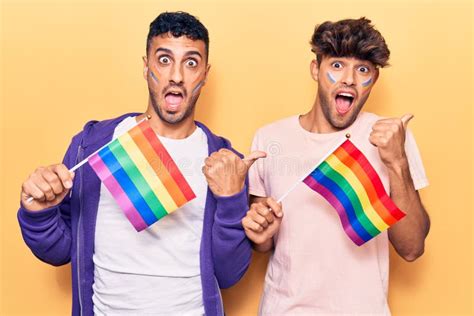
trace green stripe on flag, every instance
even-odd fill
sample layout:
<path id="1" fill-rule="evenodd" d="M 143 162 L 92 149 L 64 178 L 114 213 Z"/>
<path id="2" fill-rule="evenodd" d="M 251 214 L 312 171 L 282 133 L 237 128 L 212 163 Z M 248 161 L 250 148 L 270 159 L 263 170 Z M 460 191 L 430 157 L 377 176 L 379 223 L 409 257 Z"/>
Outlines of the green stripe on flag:
<path id="1" fill-rule="evenodd" d="M 163 206 L 136 166 L 120 143 L 118 139 L 110 144 L 108 146 L 113 154 L 119 162 L 122 167 L 127 174 L 135 185 L 142 196 L 150 208 L 158 219 L 162 218 L 168 214 Z"/>
<path id="2" fill-rule="evenodd" d="M 347 196 L 350 200 L 353 207 L 356 213 L 357 218 L 364 228 L 373 236 L 375 236 L 381 232 L 373 225 L 365 213 L 362 207 L 361 203 L 357 194 L 352 187 L 347 181 L 344 177 L 331 167 L 328 163 L 324 161 L 318 168 L 322 173 L 336 183 Z"/>

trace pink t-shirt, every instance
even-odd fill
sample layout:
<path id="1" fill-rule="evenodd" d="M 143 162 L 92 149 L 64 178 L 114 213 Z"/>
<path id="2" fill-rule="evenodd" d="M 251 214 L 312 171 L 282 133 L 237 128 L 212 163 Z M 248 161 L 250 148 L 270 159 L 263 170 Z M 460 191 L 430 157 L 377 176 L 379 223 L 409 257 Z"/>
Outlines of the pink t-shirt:
<path id="1" fill-rule="evenodd" d="M 261 300 L 259 314 L 268 315 L 390 315 L 387 299 L 389 266 L 389 253 L 388 236 L 386 231 L 359 247 L 352 242 L 344 231 L 337 213 L 325 199 L 301 182 L 283 201 L 284 217 L 279 231 L 274 238 L 275 247 L 267 269 L 263 295 Z M 278 199 L 296 182 L 305 174 L 309 173 L 318 161 L 344 139 L 346 133 L 351 133 L 351 140 L 365 155 L 379 175 L 388 193 L 389 181 L 386 169 L 379 157 L 377 149 L 368 140 L 373 125 L 380 117 L 370 113 L 362 112 L 352 126 L 345 130 L 326 134 L 311 133 L 302 128 L 299 122 L 299 116 L 290 117 L 270 124 L 258 130 L 253 141 L 252 150 L 262 150 L 267 152 L 267 158 L 258 160 L 250 170 L 250 194 L 257 196 L 269 196 Z M 429 185 L 413 135 L 408 131 L 405 145 L 414 186 L 418 190 Z"/>

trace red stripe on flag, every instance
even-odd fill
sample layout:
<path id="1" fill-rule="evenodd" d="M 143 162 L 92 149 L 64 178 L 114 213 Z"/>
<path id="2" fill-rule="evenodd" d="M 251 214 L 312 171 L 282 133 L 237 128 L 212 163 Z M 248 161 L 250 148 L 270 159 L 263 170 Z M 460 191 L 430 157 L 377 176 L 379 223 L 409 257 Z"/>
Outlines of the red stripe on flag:
<path id="1" fill-rule="evenodd" d="M 373 183 L 365 171 L 360 165 L 343 147 L 339 147 L 333 154 L 354 173 L 364 188 L 371 203 L 374 209 L 380 217 L 386 224 L 390 226 L 398 221 L 382 203 L 378 196 Z"/>
<path id="2" fill-rule="evenodd" d="M 356 160 L 365 172 L 373 184 L 378 196 L 380 200 L 385 206 L 389 211 L 392 216 L 398 220 L 404 217 L 406 214 L 401 211 L 393 202 L 389 197 L 386 192 L 380 179 L 377 173 L 372 166 L 365 156 L 354 146 L 350 140 L 346 140 L 341 146 L 346 152 Z"/>
<path id="3" fill-rule="evenodd" d="M 162 144 L 159 139 L 151 128 L 149 124 L 142 124 L 148 121 L 143 121 L 145 122 L 139 124 L 141 130 L 152 146 L 156 153 L 160 158 L 162 160 L 163 164 L 177 184 L 188 201 L 194 199 L 195 195 L 193 191 L 187 182 L 177 166 L 169 154 L 166 149 Z"/>

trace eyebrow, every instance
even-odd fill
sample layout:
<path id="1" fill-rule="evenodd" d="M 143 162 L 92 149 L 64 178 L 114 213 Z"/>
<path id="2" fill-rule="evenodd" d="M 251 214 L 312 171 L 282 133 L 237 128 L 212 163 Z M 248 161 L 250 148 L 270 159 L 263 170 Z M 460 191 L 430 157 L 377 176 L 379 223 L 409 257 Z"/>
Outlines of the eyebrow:
<path id="1" fill-rule="evenodd" d="M 203 58 L 200 52 L 199 51 L 191 50 L 193 51 L 189 51 L 184 54 L 185 57 L 195 55 L 199 56 L 201 59 Z M 173 51 L 167 48 L 160 47 L 156 49 L 155 54 L 159 52 L 163 52 L 167 53 L 171 55 L 173 55 Z"/>
<path id="2" fill-rule="evenodd" d="M 159 47 L 159 48 L 156 49 L 155 54 L 161 51 L 171 54 L 172 54 L 172 51 L 170 49 L 164 48 Z"/>
<path id="3" fill-rule="evenodd" d="M 201 54 L 197 51 L 190 51 L 186 52 L 184 56 L 189 56 L 196 55 L 200 57 L 201 59 L 203 58 Z"/>

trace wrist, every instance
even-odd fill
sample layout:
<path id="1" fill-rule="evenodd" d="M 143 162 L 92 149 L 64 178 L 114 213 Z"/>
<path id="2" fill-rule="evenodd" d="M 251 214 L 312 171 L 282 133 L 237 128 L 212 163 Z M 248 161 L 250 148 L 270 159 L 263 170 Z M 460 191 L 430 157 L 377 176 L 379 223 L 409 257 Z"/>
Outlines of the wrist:
<path id="1" fill-rule="evenodd" d="M 244 188 L 239 192 L 230 196 L 221 196 L 214 194 L 213 195 L 216 201 L 217 207 L 215 215 L 216 221 L 220 222 L 231 223 L 240 223 L 245 214 L 248 209 L 248 197 L 246 188 Z"/>
<path id="2" fill-rule="evenodd" d="M 405 171 L 409 169 L 409 165 L 406 156 L 404 156 L 391 162 L 386 162 L 385 165 L 389 171 L 390 172 L 400 175 L 402 175 Z"/>
<path id="3" fill-rule="evenodd" d="M 53 206 L 45 208 L 38 210 L 32 210 L 25 208 L 20 202 L 19 215 L 19 216 L 25 219 L 30 220 L 35 220 L 48 218 L 52 216 L 57 216 L 58 212 L 58 206 Z"/>
<path id="4" fill-rule="evenodd" d="M 231 188 L 217 192 L 213 192 L 215 197 L 223 197 L 223 198 L 227 197 L 231 197 L 240 193 L 244 188 L 244 184 L 243 182 L 240 186 L 240 187 Z"/>

